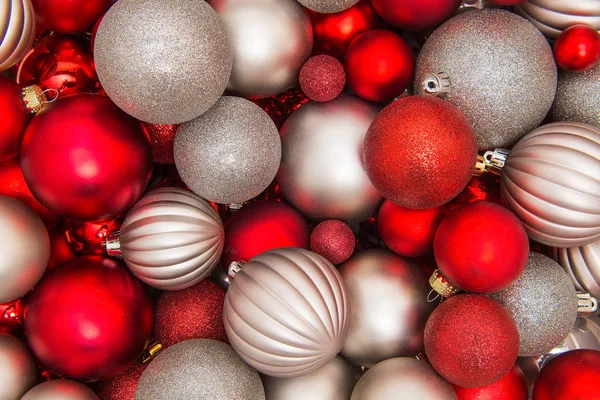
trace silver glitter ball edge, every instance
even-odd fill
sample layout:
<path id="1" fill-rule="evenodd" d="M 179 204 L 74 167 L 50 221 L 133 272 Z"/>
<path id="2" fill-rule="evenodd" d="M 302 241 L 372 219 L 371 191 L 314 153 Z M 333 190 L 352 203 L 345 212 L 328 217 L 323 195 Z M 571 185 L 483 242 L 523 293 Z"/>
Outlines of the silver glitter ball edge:
<path id="1" fill-rule="evenodd" d="M 299 0 L 297 1 L 305 7 L 320 13 L 334 13 L 343 11 L 351 7 L 356 4 L 360 0 Z"/>
<path id="2" fill-rule="evenodd" d="M 561 71 L 558 76 L 558 87 L 554 103 L 551 110 L 551 116 L 554 121 L 569 121 L 587 123 L 600 129 L 600 63 L 591 69 L 580 73 L 576 73 Z"/>

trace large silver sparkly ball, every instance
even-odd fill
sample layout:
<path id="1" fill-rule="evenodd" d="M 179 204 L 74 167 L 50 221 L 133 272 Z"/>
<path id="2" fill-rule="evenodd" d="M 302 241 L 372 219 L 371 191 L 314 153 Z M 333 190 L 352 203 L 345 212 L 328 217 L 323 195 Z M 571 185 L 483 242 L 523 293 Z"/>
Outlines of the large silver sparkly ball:
<path id="1" fill-rule="evenodd" d="M 360 0 L 298 0 L 299 3 L 308 8 L 317 12 L 322 13 L 335 13 L 340 12 L 346 10 L 356 4 Z"/>
<path id="2" fill-rule="evenodd" d="M 600 129 L 585 124 L 572 122 L 559 122 L 545 125 L 527 134 L 513 147 L 503 170 L 501 182 L 502 195 L 507 204 L 522 222 L 530 237 L 538 242 L 555 247 L 574 247 L 584 245 L 600 239 L 600 183 L 598 179 L 600 168 Z"/>
<path id="3" fill-rule="evenodd" d="M 1 223 L 0 236 L 0 304 L 14 300 L 26 294 L 41 278 L 45 272 L 50 255 L 50 240 L 46 227 L 40 218 L 23 203 L 10 197 L 0 196 L 0 219 Z"/>
<path id="4" fill-rule="evenodd" d="M 294 377 L 308 374 L 322 367 L 334 358 L 340 350 L 349 330 L 351 321 L 351 306 L 348 291 L 339 273 L 329 261 L 317 254 L 303 249 L 289 247 L 265 251 L 245 264 L 235 277 L 228 290 L 225 298 L 223 316 L 228 339 L 242 359 L 259 371 L 267 375 L 278 377 Z"/>
<path id="5" fill-rule="evenodd" d="M 522 136 L 540 124 L 549 111 L 555 96 L 557 80 L 557 71 L 551 48 L 542 34 L 528 21 L 508 11 L 492 9 L 485 9 L 461 14 L 447 21 L 428 38 L 419 55 L 416 68 L 414 89 L 416 94 L 426 94 L 442 88 L 437 94 L 459 108 L 473 125 L 480 150 L 511 146 Z M 449 82 L 450 88 L 444 86 Z"/>
<path id="6" fill-rule="evenodd" d="M 341 353 L 346 358 L 357 365 L 368 367 L 389 358 L 401 356 L 415 356 L 423 350 L 424 330 L 428 318 L 435 305 L 426 300 L 430 289 L 428 278 L 421 268 L 407 260 L 386 250 L 374 249 L 357 253 L 340 267 L 340 272 L 348 288 L 352 305 L 352 324 Z"/>
<path id="7" fill-rule="evenodd" d="M 281 158 L 281 140 L 274 122 L 260 107 L 245 99 L 238 97 L 224 96 L 208 111 L 201 116 L 179 126 L 174 143 L 174 154 L 175 164 L 182 179 L 196 194 L 208 200 L 221 204 L 240 203 L 249 200 L 261 193 L 273 180 L 278 170 Z"/>
<path id="8" fill-rule="evenodd" d="M 576 73 L 564 71 L 560 71 L 558 77 L 558 85 L 555 99 L 551 110 L 551 114 L 554 121 L 569 121 L 586 123 L 594 126 L 600 129 L 600 62 L 596 66 L 589 70 Z"/>
<path id="9" fill-rule="evenodd" d="M 137 386 L 134 400 L 231 400 L 235 399 L 254 400 L 265 400 L 264 390 L 258 373 L 240 359 L 231 346 L 215 340 L 207 339 L 192 339 L 175 344 L 159 354 L 146 368 Z"/>
<path id="10" fill-rule="evenodd" d="M 525 2 L 514 6 L 517 12 L 528 19 L 546 36 L 551 39 L 556 39 L 564 29 L 576 24 L 584 24 L 600 31 L 600 2 L 597 0 L 579 0 L 575 1 L 561 0 L 529 0 Z"/>
<path id="11" fill-rule="evenodd" d="M 0 372 L 0 400 L 11 400 L 20 399 L 30 388 L 34 386 L 37 380 L 37 369 L 35 360 L 25 344 L 20 340 L 13 336 L 6 333 L 0 333 Z"/>
<path id="12" fill-rule="evenodd" d="M 427 362 L 409 358 L 400 357 L 386 360 L 377 364 L 365 372 L 357 383 L 352 393 L 351 400 L 391 400 L 408 399 L 431 400 L 456 400 L 457 397 L 451 385 L 437 374 Z"/>
<path id="13" fill-rule="evenodd" d="M 83 384 L 75 381 L 63 379 L 56 379 L 47 381 L 36 386 L 25 394 L 20 400 L 99 400 L 99 398 L 90 388 Z"/>
<path id="14" fill-rule="evenodd" d="M 600 298 L 600 240 L 588 244 L 580 247 L 564 248 L 555 249 L 555 257 L 569 275 L 577 290 L 590 293 L 593 297 Z"/>
<path id="15" fill-rule="evenodd" d="M 295 0 L 208 0 L 209 4 L 217 11 L 225 23 L 232 40 L 234 55 L 233 68 L 227 89 L 246 98 L 262 98 L 272 96 L 294 86 L 298 81 L 298 75 L 301 67 L 311 54 L 313 41 L 312 25 L 307 11 Z"/>
<path id="16" fill-rule="evenodd" d="M 378 110 L 373 105 L 348 95 L 343 95 L 327 103 L 308 102 L 292 113 L 281 129 L 282 141 L 282 162 L 277 176 L 283 195 L 302 213 L 309 218 L 351 220 L 365 221 L 373 215 L 382 198 L 370 181 L 364 169 L 362 159 L 363 143 L 368 129 Z"/>
<path id="17" fill-rule="evenodd" d="M 562 342 L 572 328 L 577 316 L 578 304 L 577 293 L 567 273 L 552 259 L 541 254 L 532 252 L 529 256 L 525 271 L 512 285 L 507 288 L 488 296 L 497 301 L 507 309 L 515 321 L 519 330 L 520 340 L 519 356 L 529 356 L 540 355 L 548 351 Z"/>
<path id="18" fill-rule="evenodd" d="M 219 214 L 207 201 L 189 191 L 178 188 L 167 187 L 151 191 L 140 199 L 127 214 L 120 231 L 120 250 L 126 264 L 137 277 L 147 284 L 162 290 L 177 290 L 189 287 L 206 278 L 218 264 L 224 245 L 224 229 Z"/>
<path id="19" fill-rule="evenodd" d="M 354 386 L 356 382 L 356 371 L 342 358 L 337 356 L 323 367 L 309 374 L 292 378 L 278 378 L 267 376 L 263 376 L 263 383 L 265 390 L 266 400 L 304 400 L 308 399 L 329 400 L 349 400 Z"/>
<path id="20" fill-rule="evenodd" d="M 195 0 L 119 0 L 104 16 L 95 36 L 94 58 L 100 82 L 111 99 L 123 110 L 136 118 L 150 123 L 171 124 L 184 122 L 195 118 L 210 108 L 221 96 L 229 79 L 233 62 L 233 51 L 226 28 L 219 16 L 206 2 Z"/>

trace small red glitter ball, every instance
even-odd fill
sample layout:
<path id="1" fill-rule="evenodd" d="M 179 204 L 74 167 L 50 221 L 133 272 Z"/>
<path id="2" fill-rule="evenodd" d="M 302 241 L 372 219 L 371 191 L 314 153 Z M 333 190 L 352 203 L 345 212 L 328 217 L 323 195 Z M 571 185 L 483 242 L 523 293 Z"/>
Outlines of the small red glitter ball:
<path id="1" fill-rule="evenodd" d="M 150 143 L 152 147 L 153 159 L 154 162 L 164 164 L 174 164 L 174 160 L 173 149 L 175 137 L 178 128 L 178 124 L 154 124 L 143 122 L 143 124 L 146 129 L 150 139 Z"/>
<path id="2" fill-rule="evenodd" d="M 506 309 L 493 300 L 483 295 L 471 294 L 464 294 L 452 297 L 443 302 L 433 311 L 425 327 L 424 345 L 427 356 L 432 366 L 440 375 L 453 384 L 465 387 L 479 387 L 489 385 L 505 376 L 514 366 L 519 349 L 519 334 L 516 324 Z"/>
<path id="3" fill-rule="evenodd" d="M 318 55 L 308 59 L 300 70 L 299 77 L 300 87 L 311 100 L 319 102 L 325 102 L 335 99 L 341 93 L 345 86 L 346 78 L 343 65 L 335 58 L 328 55 Z"/>
<path id="4" fill-rule="evenodd" d="M 600 58 L 600 34 L 592 28 L 586 25 L 578 24 L 570 27 L 564 30 L 557 39 L 554 45 L 554 54 L 557 64 L 565 70 L 572 72 L 581 72 L 594 67 Z"/>
<path id="5" fill-rule="evenodd" d="M 339 264 L 347 260 L 353 254 L 355 246 L 355 237 L 351 228 L 345 223 L 339 220 L 327 220 L 318 224 L 311 233 L 310 240 L 310 247 L 312 251 L 322 256 L 335 265 Z"/>
<path id="6" fill-rule="evenodd" d="M 453 384 L 458 400 L 520 400 L 528 400 L 528 388 L 526 379 L 524 373 L 516 363 L 512 370 L 506 375 L 498 381 L 484 387 L 466 388 L 454 385 Z"/>

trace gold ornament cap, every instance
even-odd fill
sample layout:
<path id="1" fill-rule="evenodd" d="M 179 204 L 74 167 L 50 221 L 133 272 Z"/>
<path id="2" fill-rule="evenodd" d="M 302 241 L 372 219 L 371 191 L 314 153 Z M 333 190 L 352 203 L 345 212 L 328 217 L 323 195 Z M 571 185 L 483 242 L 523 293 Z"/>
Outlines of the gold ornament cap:
<path id="1" fill-rule="evenodd" d="M 43 109 L 48 102 L 45 92 L 37 85 L 27 86 L 21 90 L 23 101 L 28 111 L 33 114 L 36 114 Z"/>
<path id="2" fill-rule="evenodd" d="M 154 341 L 147 346 L 143 359 L 143 364 L 145 364 L 153 360 L 163 349 L 163 345 Z"/>
<path id="3" fill-rule="evenodd" d="M 451 282 L 447 280 L 439 270 L 435 270 L 429 279 L 429 283 L 433 290 L 440 294 L 444 298 L 448 298 L 458 293 L 460 289 L 454 286 Z"/>

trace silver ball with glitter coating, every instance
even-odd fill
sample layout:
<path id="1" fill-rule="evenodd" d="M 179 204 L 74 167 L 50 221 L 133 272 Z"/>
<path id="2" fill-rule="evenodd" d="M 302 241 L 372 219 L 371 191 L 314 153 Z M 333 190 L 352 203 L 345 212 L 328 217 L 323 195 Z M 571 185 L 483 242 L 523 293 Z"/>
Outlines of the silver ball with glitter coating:
<path id="1" fill-rule="evenodd" d="M 522 136 L 540 124 L 550 109 L 556 92 L 557 72 L 552 51 L 545 38 L 530 22 L 508 11 L 492 9 L 484 9 L 460 14 L 447 21 L 428 38 L 419 55 L 416 68 L 414 89 L 416 94 L 427 94 L 432 90 L 423 84 L 435 75 L 448 77 L 450 87 L 447 92 L 438 95 L 458 107 L 471 122 L 477 136 L 478 149 L 482 150 L 511 146 Z"/>
<path id="2" fill-rule="evenodd" d="M 83 384 L 72 380 L 62 379 L 55 379 L 39 384 L 26 393 L 20 400 L 99 400 L 99 398 L 90 388 Z"/>
<path id="3" fill-rule="evenodd" d="M 281 158 L 281 142 L 277 128 L 266 112 L 252 102 L 239 97 L 223 96 L 211 109 L 198 118 L 180 125 L 177 132 L 174 144 L 174 156 L 176 168 L 184 182 L 198 195 L 208 200 L 221 204 L 240 203 L 251 199 L 266 189 L 273 180 L 278 170 Z"/>
<path id="4" fill-rule="evenodd" d="M 94 57 L 99 79 L 108 96 L 123 110 L 136 118 L 150 123 L 165 124 L 181 123 L 195 118 L 210 108 L 219 98 L 225 89 L 230 76 L 233 62 L 233 52 L 226 27 L 216 12 L 205 1 L 191 0 L 120 0 L 106 13 L 99 26 L 95 40 Z"/>
<path id="5" fill-rule="evenodd" d="M 20 399 L 30 388 L 34 386 L 37 380 L 37 370 L 36 363 L 33 356 L 25 344 L 16 337 L 6 333 L 0 333 L 0 372 L 0 400 L 9 400 Z"/>
<path id="6" fill-rule="evenodd" d="M 254 400 L 264 400 L 265 396 L 263 387 L 258 373 L 240 359 L 231 346 L 215 340 L 207 339 L 191 339 L 176 344 L 161 352 L 146 368 L 137 386 L 134 400 L 231 400 L 235 399 Z"/>
<path id="7" fill-rule="evenodd" d="M 580 247 L 562 248 L 554 249 L 554 257 L 561 265 L 569 275 L 577 290 L 590 293 L 594 297 L 600 299 L 600 240 L 588 244 Z"/>
<path id="8" fill-rule="evenodd" d="M 600 62 L 596 66 L 589 70 L 576 73 L 564 71 L 560 71 L 558 77 L 558 85 L 555 99 L 551 111 L 551 116 L 554 121 L 569 121 L 587 123 L 600 129 Z"/>
<path id="9" fill-rule="evenodd" d="M 544 354 L 562 342 L 571 330 L 576 320 L 578 309 L 578 300 L 576 291 L 569 277 L 559 264 L 550 258 L 538 253 L 531 252 L 524 272 L 512 285 L 501 291 L 489 294 L 491 298 L 497 301 L 507 309 L 516 322 L 520 337 L 520 343 L 519 356 L 532 356 Z"/>
<path id="10" fill-rule="evenodd" d="M 346 10 L 356 4 L 360 0 L 299 0 L 297 1 L 305 7 L 320 13 L 335 13 L 340 12 Z"/>

